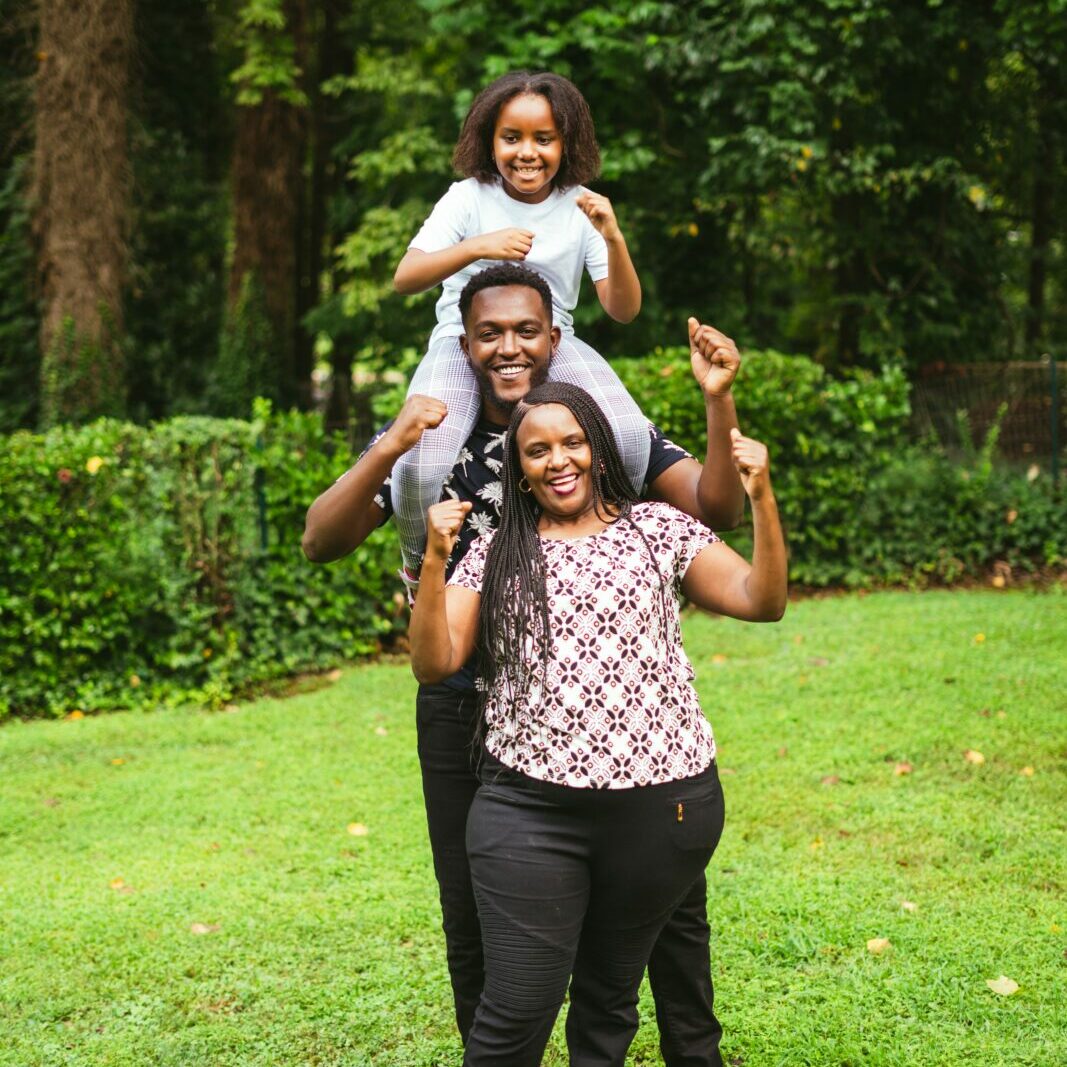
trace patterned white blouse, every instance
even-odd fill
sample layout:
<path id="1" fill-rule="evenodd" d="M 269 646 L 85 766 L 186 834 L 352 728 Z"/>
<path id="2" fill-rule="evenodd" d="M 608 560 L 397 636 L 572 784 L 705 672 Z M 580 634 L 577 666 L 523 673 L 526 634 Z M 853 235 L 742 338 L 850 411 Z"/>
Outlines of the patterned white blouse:
<path id="1" fill-rule="evenodd" d="M 645 535 L 644 541 L 627 519 L 617 520 L 599 533 L 563 540 L 542 538 L 552 639 L 547 668 L 537 668 L 522 706 L 516 708 L 500 687 L 486 696 L 486 748 L 499 762 L 530 777 L 571 787 L 620 789 L 678 780 L 703 772 L 715 756 L 715 742 L 692 685 L 693 671 L 680 642 L 678 590 L 688 566 L 704 548 L 720 539 L 703 525 L 668 504 L 651 502 L 634 504 L 630 517 Z M 448 582 L 480 592 L 491 531 L 475 541 Z M 658 588 L 667 582 L 666 641 Z"/>

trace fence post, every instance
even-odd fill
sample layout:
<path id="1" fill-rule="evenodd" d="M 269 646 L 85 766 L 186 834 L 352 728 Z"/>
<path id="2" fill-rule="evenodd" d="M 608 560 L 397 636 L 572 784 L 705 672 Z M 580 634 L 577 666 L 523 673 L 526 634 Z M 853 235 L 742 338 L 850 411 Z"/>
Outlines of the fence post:
<path id="1" fill-rule="evenodd" d="M 1059 408 L 1057 370 L 1057 362 L 1054 355 L 1048 354 L 1050 370 L 1050 394 L 1051 402 L 1050 407 L 1051 429 L 1051 472 L 1053 484 L 1058 486 L 1059 476 L 1059 444 L 1058 439 L 1059 417 Z"/>

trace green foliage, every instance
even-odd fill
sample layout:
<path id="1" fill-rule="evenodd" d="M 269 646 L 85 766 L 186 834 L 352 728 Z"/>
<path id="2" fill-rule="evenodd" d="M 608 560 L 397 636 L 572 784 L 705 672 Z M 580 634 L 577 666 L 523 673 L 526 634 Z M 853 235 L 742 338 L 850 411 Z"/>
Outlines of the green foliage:
<path id="1" fill-rule="evenodd" d="M 809 359 L 769 352 L 746 352 L 735 393 L 743 431 L 765 442 L 770 450 L 776 496 L 789 544 L 791 580 L 813 586 L 948 581 L 984 575 L 998 562 L 1026 573 L 1067 564 L 1067 501 L 1044 475 L 1033 481 L 998 469 L 992 462 L 996 436 L 990 436 L 964 465 L 951 461 L 935 444 L 907 445 L 908 385 L 899 367 L 834 377 Z M 613 364 L 632 394 L 641 397 L 643 409 L 671 438 L 702 458 L 706 437 L 704 408 L 689 371 L 687 349 L 666 349 L 642 361 L 620 360 Z M 744 528 L 729 539 L 747 553 L 751 534 Z"/>
<path id="2" fill-rule="evenodd" d="M 318 417 L 294 414 L 276 417 L 261 405 L 255 423 L 182 417 L 148 429 L 112 421 L 8 438 L 0 462 L 0 502 L 11 541 L 0 566 L 0 713 L 59 714 L 72 708 L 127 707 L 195 699 L 219 703 L 247 684 L 332 665 L 376 649 L 380 638 L 394 631 L 392 564 L 396 549 L 388 534 L 376 535 L 352 560 L 328 570 L 306 562 L 299 545 L 306 505 L 354 461 L 343 442 L 325 435 Z"/>
<path id="3" fill-rule="evenodd" d="M 211 376 L 209 390 L 210 410 L 217 415 L 239 418 L 249 418 L 255 397 L 260 396 L 278 400 L 280 361 L 279 344 L 266 312 L 262 288 L 253 271 L 248 271 L 241 280 L 241 290 L 235 305 L 227 312 L 219 348 L 218 359 Z"/>
<path id="4" fill-rule="evenodd" d="M 153 58 L 141 66 L 130 133 L 130 160 L 133 178 L 125 318 L 128 416 L 141 423 L 175 414 L 204 412 L 210 372 L 217 358 L 226 292 L 224 260 L 228 231 L 230 146 L 227 142 L 231 114 L 219 103 L 225 92 L 224 60 L 213 46 L 212 14 L 207 6 L 178 7 L 160 0 L 144 0 L 136 6 L 136 30 L 142 53 Z"/>
<path id="5" fill-rule="evenodd" d="M 28 158 L 20 158 L 0 180 L 0 434 L 34 426 L 37 416 L 40 369 L 38 309 L 32 295 L 33 265 L 31 251 L 29 214 L 23 193 Z"/>
<path id="6" fill-rule="evenodd" d="M 238 12 L 236 40 L 244 48 L 243 61 L 230 75 L 231 82 L 238 87 L 236 103 L 240 106 L 254 106 L 260 103 L 265 91 L 275 91 L 281 99 L 296 106 L 306 106 L 309 100 L 300 85 L 301 71 L 297 62 L 293 27 L 287 24 L 285 0 L 243 0 Z"/>

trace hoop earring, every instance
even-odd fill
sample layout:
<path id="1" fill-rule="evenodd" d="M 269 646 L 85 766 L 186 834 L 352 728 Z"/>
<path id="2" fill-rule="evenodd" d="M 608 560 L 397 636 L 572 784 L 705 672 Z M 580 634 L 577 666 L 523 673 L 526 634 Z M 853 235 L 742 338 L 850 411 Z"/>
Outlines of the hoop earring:
<path id="1" fill-rule="evenodd" d="M 531 492 L 531 487 L 525 476 L 522 476 L 518 483 L 518 487 L 521 492 L 526 493 Z"/>

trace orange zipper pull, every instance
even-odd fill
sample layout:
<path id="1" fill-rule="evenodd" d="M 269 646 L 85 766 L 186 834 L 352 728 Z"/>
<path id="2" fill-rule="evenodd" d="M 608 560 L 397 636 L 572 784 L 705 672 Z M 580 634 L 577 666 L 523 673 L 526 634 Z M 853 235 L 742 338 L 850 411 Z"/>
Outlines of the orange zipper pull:
<path id="1" fill-rule="evenodd" d="M 684 813 L 684 809 L 683 805 L 680 801 L 677 805 L 677 820 L 679 823 L 683 822 Z"/>

